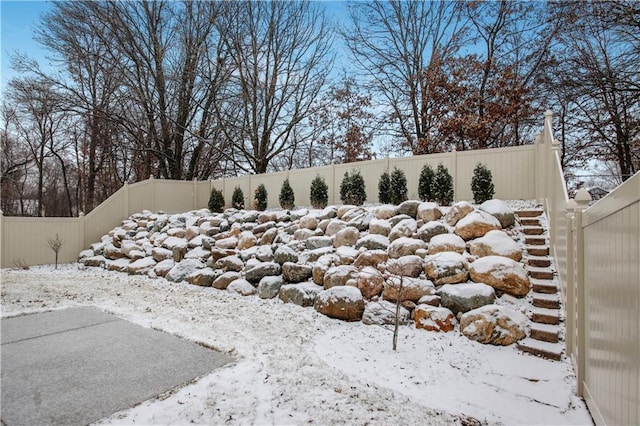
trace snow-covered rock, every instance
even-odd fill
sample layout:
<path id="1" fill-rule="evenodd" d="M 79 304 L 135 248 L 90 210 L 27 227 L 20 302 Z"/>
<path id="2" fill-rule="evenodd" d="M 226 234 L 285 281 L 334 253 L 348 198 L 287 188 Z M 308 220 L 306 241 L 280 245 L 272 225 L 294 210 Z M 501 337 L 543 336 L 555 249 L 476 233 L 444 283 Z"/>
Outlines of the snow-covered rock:
<path id="1" fill-rule="evenodd" d="M 479 208 L 483 211 L 493 216 L 498 219 L 501 224 L 502 228 L 507 228 L 515 223 L 515 213 L 504 201 L 496 199 L 485 201 L 485 202 L 481 204 Z"/>
<path id="2" fill-rule="evenodd" d="M 308 215 L 305 216 L 304 216 L 299 220 L 299 224 L 301 228 L 312 230 L 312 231 L 316 229 L 318 225 L 318 221 L 316 217 Z"/>
<path id="3" fill-rule="evenodd" d="M 374 212 L 376 219 L 380 219 L 383 220 L 389 219 L 397 215 L 398 214 L 398 210 L 397 206 L 391 205 L 381 205 L 383 206 L 378 206 L 374 211 Z"/>
<path id="4" fill-rule="evenodd" d="M 413 317 L 415 322 L 416 328 L 429 331 L 442 332 L 449 332 L 454 330 L 457 323 L 455 315 L 448 308 L 438 307 L 424 304 L 419 306 L 414 310 Z"/>
<path id="5" fill-rule="evenodd" d="M 385 300 L 379 300 L 381 301 L 370 302 L 365 305 L 365 307 L 362 318 L 362 323 L 370 325 L 394 325 L 396 320 L 396 304 Z M 399 306 L 398 319 L 398 323 L 401 325 L 405 325 L 409 322 L 410 312 L 402 306 Z"/>
<path id="6" fill-rule="evenodd" d="M 442 216 L 442 212 L 439 207 L 437 203 L 431 202 L 423 202 L 418 205 L 416 218 L 421 220 L 425 223 L 438 220 Z"/>
<path id="7" fill-rule="evenodd" d="M 127 272 L 132 275 L 144 275 L 154 268 L 156 261 L 151 257 L 141 257 L 128 265 Z"/>
<path id="8" fill-rule="evenodd" d="M 527 319 L 525 315 L 509 308 L 493 304 L 481 307 L 470 311 L 463 314 L 460 320 L 460 328 L 462 333 L 470 339 L 486 344 L 500 345 L 504 346 L 512 344 L 524 338 L 526 334 Z"/>
<path id="9" fill-rule="evenodd" d="M 284 303 L 292 303 L 304 307 L 313 306 L 317 294 L 322 291 L 323 288 L 311 282 L 306 282 L 302 283 L 284 285 L 280 288 L 279 297 Z"/>
<path id="10" fill-rule="evenodd" d="M 423 279 L 406 277 L 393 276 L 386 280 L 383 291 L 382 296 L 384 299 L 393 302 L 397 300 L 417 302 L 422 297 L 426 295 L 431 295 L 435 294 L 435 287 L 431 281 Z"/>
<path id="11" fill-rule="evenodd" d="M 281 275 L 281 267 L 278 263 L 272 262 L 262 262 L 250 268 L 245 270 L 245 276 L 246 280 L 252 283 L 258 283 L 263 277 L 268 276 Z"/>
<path id="12" fill-rule="evenodd" d="M 387 261 L 389 257 L 386 251 L 382 250 L 366 250 L 361 252 L 355 259 L 353 265 L 358 268 L 362 268 L 366 266 L 370 266 L 377 267 L 378 265 Z"/>
<path id="13" fill-rule="evenodd" d="M 454 232 L 465 240 L 469 240 L 481 237 L 491 230 L 498 230 L 502 229 L 500 222 L 496 218 L 489 214 L 482 211 L 475 211 L 470 213 L 463 218 L 456 224 Z"/>
<path id="14" fill-rule="evenodd" d="M 494 255 L 507 257 L 512 259 L 517 262 L 522 259 L 522 247 L 517 243 L 503 231 L 496 230 L 492 230 L 480 238 L 478 238 L 469 242 L 469 250 L 472 255 L 482 257 Z"/>
<path id="15" fill-rule="evenodd" d="M 359 239 L 356 245 L 356 249 L 364 248 L 370 250 L 386 250 L 390 243 L 390 239 L 382 235 L 370 234 Z"/>
<path id="16" fill-rule="evenodd" d="M 393 226 L 389 234 L 389 240 L 392 241 L 402 237 L 412 237 L 417 231 L 417 223 L 415 219 L 411 218 L 406 219 L 402 220 Z"/>
<path id="17" fill-rule="evenodd" d="M 469 272 L 469 265 L 464 256 L 456 252 L 440 252 L 425 259 L 424 264 L 424 269 L 425 275 L 437 285 L 461 283 L 467 281 Z"/>
<path id="18" fill-rule="evenodd" d="M 354 278 L 347 280 L 346 285 L 350 286 L 354 286 L 358 288 L 365 299 L 369 300 L 380 295 L 383 289 L 384 283 L 385 281 L 383 275 L 375 268 L 371 266 L 365 266 L 357 272 L 357 274 Z"/>
<path id="19" fill-rule="evenodd" d="M 430 241 L 428 247 L 428 254 L 431 255 L 442 252 L 451 252 L 464 253 L 466 245 L 464 240 L 460 236 L 453 234 L 446 233 L 433 236 Z"/>
<path id="20" fill-rule="evenodd" d="M 426 248 L 426 244 L 423 240 L 406 237 L 399 237 L 391 242 L 387 250 L 389 257 L 395 259 L 400 258 L 404 256 L 414 255 L 417 250 Z"/>
<path id="21" fill-rule="evenodd" d="M 461 201 L 453 204 L 447 213 L 445 217 L 445 221 L 451 226 L 455 226 L 459 221 L 470 213 L 474 211 L 473 206 L 469 203 L 465 201 Z"/>
<path id="22" fill-rule="evenodd" d="M 347 286 L 342 286 L 338 287 L 334 287 L 324 290 L 317 294 L 314 303 L 314 308 L 319 312 L 329 317 L 349 321 L 359 321 L 362 317 L 364 310 L 364 300 L 360 291 L 357 287 Z"/>
<path id="23" fill-rule="evenodd" d="M 215 279 L 216 278 L 221 275 L 221 272 L 213 270 L 209 268 L 205 268 L 203 269 L 197 270 L 187 276 L 187 280 L 190 284 L 207 287 L 210 287 Z"/>
<path id="24" fill-rule="evenodd" d="M 495 300 L 495 292 L 493 288 L 485 284 L 479 283 L 466 283 L 453 285 L 447 284 L 438 289 L 437 293 L 440 297 L 440 302 L 442 306 L 449 309 L 455 314 L 459 312 L 466 312 L 486 305 L 493 304 Z"/>
<path id="25" fill-rule="evenodd" d="M 258 297 L 265 299 L 271 299 L 276 297 L 279 293 L 281 288 L 285 283 L 282 277 L 278 276 L 268 276 L 261 279 L 258 286 Z"/>
<path id="26" fill-rule="evenodd" d="M 422 203 L 418 200 L 407 200 L 398 205 L 398 210 L 399 214 L 407 215 L 415 219 L 417 215 L 418 206 Z"/>
<path id="27" fill-rule="evenodd" d="M 371 220 L 369 227 L 369 232 L 372 234 L 377 234 L 381 235 L 388 236 L 391 231 L 391 225 L 387 220 L 375 218 Z"/>
<path id="28" fill-rule="evenodd" d="M 358 269 L 352 266 L 348 265 L 340 265 L 333 267 L 329 268 L 324 275 L 323 281 L 323 285 L 324 289 L 328 289 L 335 286 L 344 286 L 349 279 L 355 278 L 358 272 Z"/>
<path id="29" fill-rule="evenodd" d="M 230 283 L 240 278 L 240 273 L 233 271 L 228 271 L 215 278 L 212 282 L 212 287 L 223 290 L 227 288 Z"/>
<path id="30" fill-rule="evenodd" d="M 395 275 L 416 278 L 423 272 L 424 264 L 423 260 L 420 256 L 414 255 L 409 255 L 394 259 L 389 260 L 386 264 L 386 270 L 390 273 Z"/>
<path id="31" fill-rule="evenodd" d="M 488 284 L 497 290 L 519 297 L 525 296 L 530 291 L 530 282 L 525 270 L 520 263 L 508 258 L 500 256 L 488 256 L 477 259 L 470 264 L 469 274 L 472 281 Z"/>
<path id="32" fill-rule="evenodd" d="M 296 283 L 306 281 L 312 276 L 312 266 L 305 264 L 299 264 L 291 262 L 285 262 L 282 266 L 282 275 L 284 280 L 289 283 Z"/>
<path id="33" fill-rule="evenodd" d="M 248 296 L 257 294 L 257 289 L 249 281 L 240 278 L 235 280 L 228 285 L 227 290 L 233 292 L 237 293 L 243 296 Z"/>
<path id="34" fill-rule="evenodd" d="M 239 272 L 244 269 L 244 263 L 239 257 L 234 255 L 235 256 L 228 256 L 217 260 L 215 263 L 216 268 L 225 271 L 223 272 L 230 271 L 234 271 Z"/>
<path id="35" fill-rule="evenodd" d="M 336 248 L 344 246 L 354 246 L 360 237 L 360 232 L 357 228 L 352 226 L 349 226 L 342 229 L 335 234 L 333 241 L 333 246 Z"/>
<path id="36" fill-rule="evenodd" d="M 438 221 L 431 221 L 426 223 L 418 229 L 417 233 L 419 238 L 428 243 L 435 235 L 445 234 L 449 232 L 445 225 Z"/>
<path id="37" fill-rule="evenodd" d="M 195 271 L 203 268 L 206 266 L 201 260 L 197 259 L 185 259 L 180 262 L 176 263 L 166 275 L 166 280 L 174 282 L 180 282 L 186 279 L 186 277 Z"/>

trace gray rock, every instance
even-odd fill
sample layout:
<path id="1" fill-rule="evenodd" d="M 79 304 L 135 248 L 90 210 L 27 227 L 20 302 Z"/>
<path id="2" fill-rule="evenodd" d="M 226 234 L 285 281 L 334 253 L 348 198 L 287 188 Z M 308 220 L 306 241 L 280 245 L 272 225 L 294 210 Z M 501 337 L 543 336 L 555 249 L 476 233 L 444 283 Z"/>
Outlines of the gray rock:
<path id="1" fill-rule="evenodd" d="M 373 234 L 369 234 L 359 239 L 356 245 L 356 249 L 365 248 L 369 250 L 386 250 L 390 243 L 389 238 L 382 235 Z"/>
<path id="2" fill-rule="evenodd" d="M 261 261 L 266 262 L 270 262 L 274 260 L 274 254 L 271 246 L 269 245 L 265 245 L 263 246 L 259 246 L 256 251 L 256 258 Z"/>
<path id="3" fill-rule="evenodd" d="M 210 287 L 216 278 L 221 275 L 221 271 L 215 271 L 209 268 L 206 268 L 195 271 L 187 277 L 187 280 L 190 284 L 207 287 Z"/>
<path id="4" fill-rule="evenodd" d="M 440 222 L 436 221 L 431 221 L 426 223 L 418 229 L 417 233 L 419 238 L 428 243 L 429 243 L 432 238 L 437 235 L 444 234 L 448 233 L 448 230 L 446 226 Z"/>
<path id="5" fill-rule="evenodd" d="M 306 252 L 307 259 L 309 262 L 313 262 L 320 258 L 321 257 L 328 254 L 333 254 L 336 250 L 332 247 L 325 247 L 314 250 L 313 250 Z"/>
<path id="6" fill-rule="evenodd" d="M 412 237 L 417 231 L 417 223 L 415 219 L 410 218 L 402 220 L 393 226 L 389 234 L 389 240 L 392 241 L 402 237 Z"/>
<path id="7" fill-rule="evenodd" d="M 240 273 L 233 271 L 228 271 L 215 278 L 212 282 L 212 287 L 223 290 L 227 288 L 230 283 L 240 278 Z"/>
<path id="8" fill-rule="evenodd" d="M 266 276 L 273 276 L 281 274 L 281 267 L 278 263 L 272 262 L 265 262 L 257 265 L 245 271 L 246 280 L 252 283 L 257 283 Z"/>
<path id="9" fill-rule="evenodd" d="M 349 226 L 339 231 L 334 237 L 333 246 L 337 248 L 344 246 L 354 246 L 360 237 L 360 232 L 357 228 L 352 226 Z"/>
<path id="10" fill-rule="evenodd" d="M 437 292 L 440 297 L 440 302 L 442 306 L 447 308 L 456 314 L 460 312 L 467 312 L 480 307 L 494 303 L 495 299 L 495 292 L 493 288 L 485 284 L 479 283 L 469 283 L 465 284 L 447 284 L 441 287 Z"/>
<path id="11" fill-rule="evenodd" d="M 264 299 L 271 299 L 276 297 L 279 293 L 281 288 L 285 283 L 282 277 L 278 276 L 268 276 L 261 279 L 258 286 L 258 297 Z"/>
<path id="12" fill-rule="evenodd" d="M 317 294 L 322 291 L 323 288 L 311 282 L 303 282 L 305 283 L 283 285 L 280 289 L 279 298 L 285 303 L 292 303 L 304 307 L 313 306 Z"/>
<path id="13" fill-rule="evenodd" d="M 257 289 L 250 283 L 244 279 L 237 279 L 229 284 L 227 288 L 228 291 L 234 292 L 244 296 L 248 296 L 253 295 L 257 293 Z"/>
<path id="14" fill-rule="evenodd" d="M 396 317 L 395 315 L 396 309 L 396 304 L 385 300 L 382 300 L 374 302 L 370 302 L 366 304 L 362 318 L 362 323 L 369 325 L 394 325 Z M 409 310 L 401 306 L 399 308 L 398 323 L 402 325 L 408 324 L 410 316 Z"/>
<path id="15" fill-rule="evenodd" d="M 490 214 L 500 221 L 502 228 L 506 228 L 513 225 L 515 222 L 515 213 L 505 202 L 501 200 L 494 199 L 486 201 L 479 206 L 480 210 Z"/>
<path id="16" fill-rule="evenodd" d="M 244 262 L 237 256 L 228 256 L 217 260 L 215 264 L 216 268 L 221 269 L 226 272 L 227 271 L 234 271 L 239 272 L 243 270 L 244 266 Z"/>
<path id="17" fill-rule="evenodd" d="M 285 281 L 289 283 L 296 283 L 305 281 L 312 277 L 312 265 L 299 264 L 290 262 L 287 262 L 282 265 L 282 274 Z"/>
<path id="18" fill-rule="evenodd" d="M 100 255 L 96 256 L 93 256 L 84 258 L 80 261 L 86 266 L 89 267 L 104 267 L 107 260 L 104 256 Z"/>
<path id="19" fill-rule="evenodd" d="M 175 264 L 171 269 L 166 276 L 166 280 L 173 282 L 180 282 L 186 279 L 186 277 L 197 270 L 205 267 L 205 264 L 201 260 L 197 259 L 188 259 L 181 262 Z"/>
<path id="20" fill-rule="evenodd" d="M 463 255 L 455 252 L 440 252 L 425 259 L 425 275 L 437 285 L 461 283 L 467 281 L 469 274 L 469 264 Z"/>
<path id="21" fill-rule="evenodd" d="M 402 214 L 407 215 L 415 219 L 417 215 L 418 206 L 422 203 L 418 200 L 406 200 L 399 205 L 398 208 L 399 213 Z"/>
<path id="22" fill-rule="evenodd" d="M 282 265 L 286 262 L 297 262 L 299 258 L 297 253 L 290 247 L 285 245 L 281 245 L 281 246 L 277 248 L 274 254 L 274 258 L 273 260 L 277 263 Z"/>
<path id="23" fill-rule="evenodd" d="M 340 265 L 328 269 L 325 274 L 323 280 L 323 285 L 324 289 L 328 289 L 335 286 L 342 286 L 346 285 L 347 281 L 351 279 L 356 277 L 358 273 L 358 269 L 352 266 L 346 265 Z"/>
<path id="24" fill-rule="evenodd" d="M 387 250 L 389 257 L 395 259 L 400 258 L 404 256 L 414 255 L 418 249 L 426 249 L 426 244 L 423 240 L 405 237 L 401 237 L 392 241 Z"/>
<path id="25" fill-rule="evenodd" d="M 321 248 L 328 247 L 332 246 L 333 240 L 331 237 L 323 236 L 315 236 L 309 238 L 305 240 L 306 246 L 308 250 L 313 250 Z"/>
<path id="26" fill-rule="evenodd" d="M 365 231 L 369 228 L 371 220 L 376 218 L 373 215 L 367 212 L 364 212 L 355 217 L 347 222 L 347 226 L 353 227 L 361 231 Z"/>
<path id="27" fill-rule="evenodd" d="M 275 240 L 278 234 L 278 229 L 276 228 L 270 228 L 269 230 L 265 231 L 260 239 L 259 244 L 262 245 L 268 245 L 272 244 Z"/>

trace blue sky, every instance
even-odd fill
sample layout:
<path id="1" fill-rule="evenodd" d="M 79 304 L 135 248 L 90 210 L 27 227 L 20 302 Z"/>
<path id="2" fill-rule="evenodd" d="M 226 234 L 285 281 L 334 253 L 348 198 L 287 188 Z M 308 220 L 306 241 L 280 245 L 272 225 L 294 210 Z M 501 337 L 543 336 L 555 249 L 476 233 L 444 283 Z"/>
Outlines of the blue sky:
<path id="1" fill-rule="evenodd" d="M 37 58 L 42 59 L 45 54 L 44 50 L 39 48 L 38 44 L 33 39 L 33 29 L 38 25 L 39 17 L 51 7 L 51 2 L 47 1 L 14 1 L 0 0 L 0 65 L 1 85 L 3 89 L 10 78 L 16 76 L 16 73 L 9 68 L 9 56 L 17 51 L 26 53 L 30 56 Z"/>

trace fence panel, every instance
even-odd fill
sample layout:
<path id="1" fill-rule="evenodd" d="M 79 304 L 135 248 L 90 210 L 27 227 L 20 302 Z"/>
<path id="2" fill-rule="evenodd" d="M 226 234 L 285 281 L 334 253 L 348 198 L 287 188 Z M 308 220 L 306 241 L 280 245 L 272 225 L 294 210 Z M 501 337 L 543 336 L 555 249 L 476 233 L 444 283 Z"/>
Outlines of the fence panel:
<path id="1" fill-rule="evenodd" d="M 435 172 L 437 168 L 438 164 L 442 163 L 449 171 L 452 175 L 455 183 L 456 178 L 452 168 L 452 153 L 443 153 L 441 154 L 436 154 L 399 158 L 393 158 L 389 159 L 389 174 L 396 167 L 404 172 L 407 178 L 407 195 L 409 199 L 419 199 L 418 188 L 419 179 L 422 168 L 425 164 L 429 164 Z"/>
<path id="2" fill-rule="evenodd" d="M 119 224 L 125 218 L 129 216 L 128 209 L 128 202 L 127 185 L 123 187 L 94 209 L 83 218 L 84 238 L 83 248 L 88 248 L 90 244 L 100 241 L 100 237 Z"/>
<path id="3" fill-rule="evenodd" d="M 300 206 L 311 207 L 310 192 L 311 182 L 318 176 L 324 179 L 329 188 L 333 179 L 333 165 L 289 171 L 289 178 L 290 184 L 295 194 L 295 199 L 296 205 Z M 331 198 L 331 188 L 328 191 L 328 204 L 334 204 L 334 202 Z"/>
<path id="4" fill-rule="evenodd" d="M 152 211 L 156 210 L 155 202 L 154 179 L 147 180 L 128 185 L 128 196 L 129 200 L 128 205 L 128 214 L 131 215 L 132 213 L 139 212 L 143 210 L 148 210 Z"/>
<path id="5" fill-rule="evenodd" d="M 48 244 L 48 239 L 54 239 L 57 233 L 63 241 L 59 254 L 58 263 L 68 263 L 76 261 L 83 245 L 82 229 L 82 218 L 50 218 L 16 217 L 2 217 L 2 268 L 17 266 L 22 263 L 26 265 L 53 264 L 56 258 L 53 251 Z"/>
<path id="6" fill-rule="evenodd" d="M 584 244 L 585 318 L 586 324 L 585 331 L 586 335 L 584 397 L 597 424 L 640 424 L 640 279 L 640 173 L 636 175 L 585 212 L 583 218 Z"/>

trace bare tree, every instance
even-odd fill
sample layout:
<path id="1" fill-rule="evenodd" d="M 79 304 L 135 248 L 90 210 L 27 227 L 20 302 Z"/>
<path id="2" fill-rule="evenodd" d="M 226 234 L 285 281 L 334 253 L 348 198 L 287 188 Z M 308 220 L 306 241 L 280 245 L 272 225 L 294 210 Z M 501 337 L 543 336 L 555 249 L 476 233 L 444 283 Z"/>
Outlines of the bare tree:
<path id="1" fill-rule="evenodd" d="M 414 154 L 423 154 L 437 152 L 442 150 L 434 136 L 436 120 L 433 110 L 436 106 L 428 96 L 427 80 L 421 77 L 437 61 L 447 57 L 457 51 L 462 40 L 464 27 L 457 3 L 421 0 L 411 1 L 375 1 L 370 2 L 356 2 L 350 5 L 351 25 L 343 30 L 343 36 L 359 67 L 367 74 L 372 88 L 390 107 L 389 117 L 395 134 L 401 138 L 405 148 Z"/>
<path id="2" fill-rule="evenodd" d="M 319 5 L 310 1 L 288 2 L 273 1 L 269 2 L 235 2 L 233 11 L 219 21 L 220 32 L 226 34 L 225 40 L 235 66 L 231 81 L 231 89 L 236 93 L 224 104 L 218 104 L 217 113 L 227 141 L 234 144 L 237 151 L 236 163 L 240 168 L 257 173 L 263 173 L 267 171 L 272 160 L 295 145 L 294 135 L 300 137 L 296 131 L 308 114 L 325 81 L 331 65 L 331 27 Z"/>
<path id="3" fill-rule="evenodd" d="M 51 238 L 51 237 L 47 239 L 47 243 L 53 252 L 54 250 L 55 258 L 55 269 L 57 269 L 58 265 L 58 261 L 59 253 L 62 247 L 64 240 L 60 237 L 58 233 L 56 233 L 55 238 Z"/>

